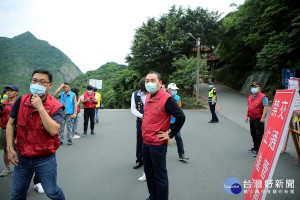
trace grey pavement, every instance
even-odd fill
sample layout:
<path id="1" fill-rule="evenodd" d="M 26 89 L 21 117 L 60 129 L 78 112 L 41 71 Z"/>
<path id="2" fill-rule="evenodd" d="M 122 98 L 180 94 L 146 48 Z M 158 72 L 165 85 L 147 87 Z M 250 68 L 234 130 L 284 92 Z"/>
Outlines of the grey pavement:
<path id="1" fill-rule="evenodd" d="M 243 188 L 243 181 L 249 180 L 253 167 L 255 159 L 247 150 L 252 145 L 248 126 L 243 124 L 245 115 L 244 102 L 245 97 L 239 96 L 230 101 L 230 98 L 235 95 L 233 91 L 222 90 L 217 84 L 220 109 L 217 113 L 221 123 L 209 124 L 210 114 L 209 110 L 184 110 L 186 117 L 186 122 L 182 130 L 182 137 L 184 142 L 186 154 L 191 159 L 186 163 L 178 160 L 177 148 L 174 140 L 173 146 L 168 148 L 167 161 L 169 180 L 169 200 L 196 200 L 200 199 L 207 200 L 212 199 L 218 200 L 243 199 L 243 192 L 237 195 L 227 194 L 224 190 L 223 185 L 226 178 L 233 177 L 238 178 Z M 86 137 L 75 140 L 72 146 L 63 145 L 57 150 L 58 174 L 58 184 L 63 190 L 67 199 L 76 200 L 94 200 L 98 199 L 105 200 L 114 200 L 118 199 L 131 200 L 143 200 L 147 198 L 148 194 L 146 182 L 137 181 L 143 172 L 142 168 L 136 170 L 131 167 L 135 164 L 135 146 L 136 142 L 135 123 L 135 117 L 127 110 L 106 110 L 99 110 L 100 122 L 95 127 L 96 136 L 89 135 Z M 276 194 L 266 195 L 268 200 L 279 200 L 284 199 L 293 200 L 300 199 L 300 167 L 291 163 L 298 160 L 291 151 L 295 151 L 290 140 L 288 150 L 280 156 L 273 179 L 294 179 L 294 194 Z M 11 183 L 12 175 L 5 177 L 0 177 L 0 200 L 10 199 Z M 45 194 L 39 194 L 33 190 L 32 183 L 28 191 L 27 199 L 34 200 L 48 199 Z M 83 130 L 82 111 L 80 114 L 78 130 Z M 5 165 L 0 161 L 0 170 Z M 202 89 L 208 91 L 204 84 Z"/>
<path id="2" fill-rule="evenodd" d="M 247 101 L 247 96 L 236 91 L 228 87 L 221 84 L 215 84 L 216 90 L 217 88 L 218 112 L 219 114 L 236 124 L 246 129 L 249 133 L 249 138 L 250 136 L 250 128 L 249 123 L 246 123 L 245 120 Z M 295 157 L 296 162 L 298 159 L 297 154 L 291 137 L 289 135 L 288 143 L 286 151 L 287 152 L 292 156 Z M 208 84 L 202 83 L 200 86 L 200 94 L 202 98 L 206 98 L 208 94 Z M 269 105 L 268 114 L 266 118 L 265 127 L 267 124 L 268 118 L 270 109 L 271 109 L 272 104 L 273 100 L 269 98 Z M 249 94 L 250 92 L 250 87 L 249 89 Z"/>

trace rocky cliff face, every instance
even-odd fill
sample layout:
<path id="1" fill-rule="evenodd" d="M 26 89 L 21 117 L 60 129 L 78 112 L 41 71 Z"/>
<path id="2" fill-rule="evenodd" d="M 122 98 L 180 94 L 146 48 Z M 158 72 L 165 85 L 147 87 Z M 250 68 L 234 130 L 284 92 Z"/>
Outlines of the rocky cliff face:
<path id="1" fill-rule="evenodd" d="M 20 87 L 21 94 L 27 93 L 29 86 L 32 72 L 36 69 L 40 69 L 40 68 L 48 70 L 52 72 L 54 77 L 54 84 L 53 88 L 56 89 L 61 83 L 66 81 L 69 82 L 73 79 L 83 73 L 81 71 L 65 54 L 55 47 L 50 45 L 47 41 L 40 40 L 36 38 L 31 32 L 26 32 L 13 38 L 0 37 L 0 92 L 7 85 L 11 84 L 15 84 Z"/>

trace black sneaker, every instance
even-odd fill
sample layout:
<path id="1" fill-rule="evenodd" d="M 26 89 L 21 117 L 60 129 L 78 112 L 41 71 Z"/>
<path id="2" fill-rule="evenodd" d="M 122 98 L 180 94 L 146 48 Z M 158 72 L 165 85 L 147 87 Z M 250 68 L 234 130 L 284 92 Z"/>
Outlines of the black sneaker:
<path id="1" fill-rule="evenodd" d="M 87 136 L 87 132 L 85 132 L 82 134 L 82 138 L 83 137 Z"/>
<path id="2" fill-rule="evenodd" d="M 91 135 L 95 135 L 95 132 L 93 131 L 91 131 Z"/>
<path id="3" fill-rule="evenodd" d="M 179 160 L 182 161 L 188 161 L 189 159 L 189 157 L 187 157 L 183 154 L 182 154 L 180 155 L 179 156 Z"/>
<path id="4" fill-rule="evenodd" d="M 68 141 L 68 144 L 66 145 L 72 145 L 72 141 Z"/>
<path id="5" fill-rule="evenodd" d="M 63 145 L 63 141 L 60 141 L 60 145 Z"/>
<path id="6" fill-rule="evenodd" d="M 212 120 L 207 123 L 216 123 L 216 122 Z"/>
<path id="7" fill-rule="evenodd" d="M 259 151 L 253 150 L 253 155 L 254 153 L 253 157 L 257 157 L 258 152 Z"/>
<path id="8" fill-rule="evenodd" d="M 252 148 L 248 150 L 249 153 L 253 153 L 254 149 L 255 150 L 253 146 Z"/>

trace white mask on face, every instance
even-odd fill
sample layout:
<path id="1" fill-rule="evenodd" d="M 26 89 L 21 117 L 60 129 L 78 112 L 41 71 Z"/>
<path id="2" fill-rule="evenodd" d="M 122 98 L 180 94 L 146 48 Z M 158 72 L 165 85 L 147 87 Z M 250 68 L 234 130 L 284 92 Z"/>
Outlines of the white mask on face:
<path id="1" fill-rule="evenodd" d="M 92 91 L 93 90 L 88 90 L 88 94 L 91 95 Z"/>
<path id="2" fill-rule="evenodd" d="M 258 88 L 251 88 L 251 92 L 254 94 L 258 93 Z"/>

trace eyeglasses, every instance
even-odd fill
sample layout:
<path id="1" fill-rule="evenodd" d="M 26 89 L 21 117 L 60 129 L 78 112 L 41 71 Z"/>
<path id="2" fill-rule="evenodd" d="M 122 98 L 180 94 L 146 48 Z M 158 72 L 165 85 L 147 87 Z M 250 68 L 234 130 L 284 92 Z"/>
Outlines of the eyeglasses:
<path id="1" fill-rule="evenodd" d="M 31 78 L 31 83 L 36 84 L 38 83 L 40 85 L 47 85 L 45 84 L 50 83 L 52 82 L 48 82 L 44 80 L 32 79 Z"/>

